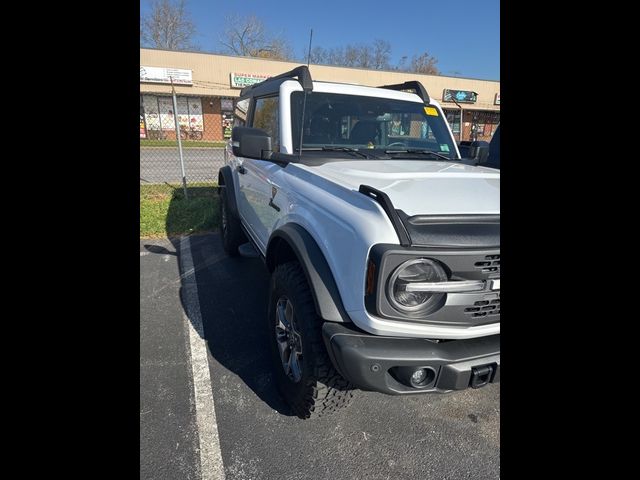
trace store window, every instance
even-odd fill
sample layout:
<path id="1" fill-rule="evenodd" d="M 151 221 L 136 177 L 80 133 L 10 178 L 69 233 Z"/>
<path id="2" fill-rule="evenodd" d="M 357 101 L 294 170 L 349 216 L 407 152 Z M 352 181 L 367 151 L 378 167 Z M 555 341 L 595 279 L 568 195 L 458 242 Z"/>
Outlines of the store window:
<path id="1" fill-rule="evenodd" d="M 459 135 L 460 131 L 460 110 L 444 110 L 446 117 L 448 123 L 454 135 Z"/>
<path id="2" fill-rule="evenodd" d="M 499 123 L 500 116 L 500 112 L 488 111 L 473 111 L 471 115 L 471 140 L 478 140 L 489 141 L 493 135 Z"/>
<path id="3" fill-rule="evenodd" d="M 142 134 L 142 123 L 144 122 L 146 137 L 152 139 L 166 139 L 168 131 L 175 131 L 175 124 L 173 102 L 172 98 L 168 96 L 142 95 L 141 112 L 141 136 Z M 201 97 L 176 97 L 178 121 L 183 138 L 196 139 L 201 139 L 204 128 Z"/>
<path id="4" fill-rule="evenodd" d="M 256 100 L 255 108 L 253 116 L 253 127 L 261 129 L 268 133 L 272 140 L 272 150 L 275 152 L 279 152 L 279 136 L 278 113 L 278 97 L 269 97 L 267 98 L 260 98 Z"/>

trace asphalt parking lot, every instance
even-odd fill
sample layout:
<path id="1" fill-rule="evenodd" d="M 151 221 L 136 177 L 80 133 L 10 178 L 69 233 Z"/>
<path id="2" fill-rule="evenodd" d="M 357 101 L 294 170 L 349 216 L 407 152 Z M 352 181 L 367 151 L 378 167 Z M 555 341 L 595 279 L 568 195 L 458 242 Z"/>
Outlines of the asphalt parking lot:
<path id="1" fill-rule="evenodd" d="M 500 468 L 500 384 L 451 394 L 396 397 L 367 392 L 357 392 L 351 407 L 332 416 L 306 422 L 292 415 L 277 394 L 268 362 L 264 323 L 267 298 L 268 274 L 260 259 L 230 258 L 224 254 L 218 235 L 210 234 L 164 240 L 140 240 L 140 479 L 148 479 L 360 479 L 498 479 Z"/>

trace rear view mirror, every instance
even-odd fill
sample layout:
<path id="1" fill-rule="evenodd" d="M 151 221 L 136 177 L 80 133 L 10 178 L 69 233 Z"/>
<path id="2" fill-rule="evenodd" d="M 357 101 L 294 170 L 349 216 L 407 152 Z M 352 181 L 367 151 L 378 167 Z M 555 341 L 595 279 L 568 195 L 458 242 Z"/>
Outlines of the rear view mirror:
<path id="1" fill-rule="evenodd" d="M 261 129 L 237 126 L 232 129 L 232 146 L 233 154 L 238 157 L 266 160 L 270 159 L 272 152 L 271 138 L 268 133 Z"/>

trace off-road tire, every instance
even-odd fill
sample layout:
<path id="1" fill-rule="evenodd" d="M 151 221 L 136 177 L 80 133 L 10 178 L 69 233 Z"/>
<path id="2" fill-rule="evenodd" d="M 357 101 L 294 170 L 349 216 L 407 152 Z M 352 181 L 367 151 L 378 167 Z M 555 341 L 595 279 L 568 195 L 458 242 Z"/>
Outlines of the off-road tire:
<path id="1" fill-rule="evenodd" d="M 278 265 L 271 276 L 268 321 L 268 335 L 276 384 L 281 395 L 297 416 L 303 419 L 321 417 L 347 406 L 353 396 L 353 386 L 337 372 L 328 356 L 321 333 L 322 321 L 317 315 L 311 291 L 302 268 L 296 260 Z M 277 301 L 285 295 L 293 305 L 293 317 L 302 341 L 302 376 L 299 382 L 295 383 L 288 377 L 283 368 L 277 344 L 275 332 Z"/>
<path id="2" fill-rule="evenodd" d="M 230 256 L 234 257 L 239 255 L 238 247 L 248 241 L 241 227 L 240 220 L 234 216 L 229 208 L 227 196 L 228 194 L 226 188 L 219 188 L 219 198 L 220 228 L 223 247 L 226 253 Z"/>

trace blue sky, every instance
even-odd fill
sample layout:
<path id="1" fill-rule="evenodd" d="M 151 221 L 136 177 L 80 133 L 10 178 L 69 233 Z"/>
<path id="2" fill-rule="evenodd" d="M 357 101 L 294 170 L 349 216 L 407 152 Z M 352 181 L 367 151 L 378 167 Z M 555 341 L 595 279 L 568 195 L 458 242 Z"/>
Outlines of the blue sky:
<path id="1" fill-rule="evenodd" d="M 308 2 L 289 0 L 189 0 L 187 4 L 199 32 L 195 41 L 203 51 L 220 50 L 219 39 L 224 28 L 224 17 L 229 14 L 256 15 L 264 22 L 270 32 L 281 35 L 288 40 L 299 58 L 307 50 L 310 29 L 313 29 L 313 45 L 328 48 L 358 43 L 367 44 L 379 37 L 391 43 L 392 64 L 396 64 L 402 56 L 412 57 L 425 51 L 439 59 L 437 66 L 443 74 L 493 80 L 500 80 L 499 0 L 425 0 L 414 2 L 368 0 L 324 0 Z M 152 0 L 140 0 L 142 15 L 149 11 Z"/>

